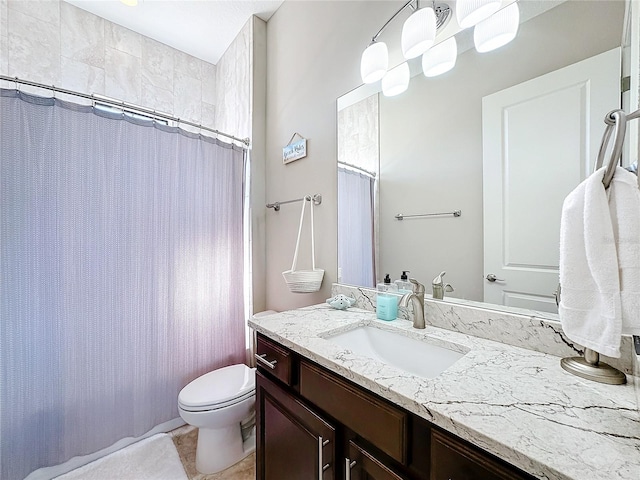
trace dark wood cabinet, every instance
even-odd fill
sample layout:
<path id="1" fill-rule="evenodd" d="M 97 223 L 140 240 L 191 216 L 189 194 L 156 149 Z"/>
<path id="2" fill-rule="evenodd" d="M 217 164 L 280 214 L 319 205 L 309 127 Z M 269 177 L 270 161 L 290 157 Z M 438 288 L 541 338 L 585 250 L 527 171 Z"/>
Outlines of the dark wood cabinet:
<path id="1" fill-rule="evenodd" d="M 532 480 L 533 477 L 461 439 L 404 410 L 367 390 L 289 350 L 276 342 L 258 334 L 257 351 L 263 361 L 259 361 L 256 385 L 257 437 L 257 480 Z"/>
<path id="2" fill-rule="evenodd" d="M 362 389 L 334 375 L 327 375 L 323 369 L 305 360 L 301 360 L 299 371 L 299 390 L 302 397 L 329 414 L 343 425 L 347 427 L 397 461 L 406 464 L 407 452 L 408 413 L 368 393 Z"/>
<path id="3" fill-rule="evenodd" d="M 345 480 L 405 480 L 405 478 L 381 462 L 376 456 L 352 441 L 349 441 L 348 455 L 345 459 Z"/>
<path id="4" fill-rule="evenodd" d="M 336 447 L 335 428 L 306 406 L 258 372 L 256 387 L 257 429 L 257 478 L 265 480 L 308 480 L 313 479 L 334 480 L 334 455 Z"/>
<path id="5" fill-rule="evenodd" d="M 442 431 L 432 428 L 431 447 L 431 471 L 430 480 L 524 480 L 532 477 L 521 474 L 516 470 L 505 465 L 478 449 L 469 445 Z"/>

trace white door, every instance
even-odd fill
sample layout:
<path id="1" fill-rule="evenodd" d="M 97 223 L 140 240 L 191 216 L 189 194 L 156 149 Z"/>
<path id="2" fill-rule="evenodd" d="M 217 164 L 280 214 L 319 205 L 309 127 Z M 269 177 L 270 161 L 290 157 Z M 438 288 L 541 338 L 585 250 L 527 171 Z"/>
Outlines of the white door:
<path id="1" fill-rule="evenodd" d="M 483 98 L 483 186 L 484 208 L 484 275 L 493 274 L 499 281 L 484 280 L 484 298 L 485 302 L 557 313 L 554 294 L 558 284 L 560 219 L 563 199 L 592 172 L 605 126 L 603 119 L 607 113 L 620 106 L 620 47 Z"/>

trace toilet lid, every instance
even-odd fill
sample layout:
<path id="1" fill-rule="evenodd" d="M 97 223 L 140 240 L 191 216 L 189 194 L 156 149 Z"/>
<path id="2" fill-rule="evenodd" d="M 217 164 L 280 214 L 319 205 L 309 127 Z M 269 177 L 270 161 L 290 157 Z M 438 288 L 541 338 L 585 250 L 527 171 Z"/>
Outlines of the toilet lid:
<path id="1" fill-rule="evenodd" d="M 218 369 L 198 377 L 182 389 L 178 397 L 178 401 L 181 406 L 187 409 L 207 407 L 213 407 L 219 404 L 226 404 L 234 400 L 249 396 L 255 391 L 255 368 L 250 368 L 243 364 L 237 364 Z"/>

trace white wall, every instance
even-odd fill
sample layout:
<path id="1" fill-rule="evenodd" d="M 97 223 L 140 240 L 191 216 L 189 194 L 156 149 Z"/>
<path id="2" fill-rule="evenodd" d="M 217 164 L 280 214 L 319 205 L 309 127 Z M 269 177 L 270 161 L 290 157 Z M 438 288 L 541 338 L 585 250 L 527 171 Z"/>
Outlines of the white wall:
<path id="1" fill-rule="evenodd" d="M 267 60 L 267 23 L 255 16 L 253 20 L 250 79 L 251 91 L 251 134 L 252 146 L 250 154 L 251 158 L 251 232 L 252 236 L 251 247 L 251 270 L 253 286 L 252 293 L 252 312 L 260 312 L 266 309 L 266 242 L 265 237 L 266 219 L 265 204 L 266 200 L 265 191 L 266 166 L 265 155 L 266 133 L 266 82 Z"/>
<path id="2" fill-rule="evenodd" d="M 301 204 L 284 205 L 279 212 L 266 211 L 266 264 L 267 308 L 281 310 L 322 302 L 330 296 L 330 285 L 337 280 L 337 225 L 336 98 L 360 84 L 359 63 L 361 54 L 371 37 L 398 8 L 397 2 L 285 1 L 267 24 L 267 92 L 266 197 L 268 202 L 299 198 L 306 194 L 319 193 L 323 195 L 323 204 L 316 208 L 316 267 L 326 269 L 322 290 L 313 294 L 290 294 L 280 272 L 290 269 L 296 237 Z M 282 149 L 296 131 L 308 139 L 308 156 L 283 166 Z M 310 265 L 308 246 L 306 242 L 298 264 L 304 269 Z"/>

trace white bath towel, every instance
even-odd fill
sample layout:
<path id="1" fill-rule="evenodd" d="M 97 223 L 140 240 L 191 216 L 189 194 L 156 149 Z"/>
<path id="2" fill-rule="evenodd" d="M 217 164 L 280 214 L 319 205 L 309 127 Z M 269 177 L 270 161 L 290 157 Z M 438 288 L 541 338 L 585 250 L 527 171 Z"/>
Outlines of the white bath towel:
<path id="1" fill-rule="evenodd" d="M 622 328 L 621 317 L 620 285 L 618 275 L 618 260 L 607 193 L 602 183 L 604 168 L 591 175 L 566 197 L 562 210 L 560 240 L 560 268 L 561 298 L 559 313 L 563 329 L 568 337 L 584 346 L 611 357 L 620 357 L 619 347 Z"/>
<path id="2" fill-rule="evenodd" d="M 640 189 L 636 175 L 622 168 L 618 167 L 611 183 L 609 204 L 611 215 L 614 238 L 616 242 L 619 274 L 622 323 L 622 334 L 629 335 L 640 335 Z"/>

